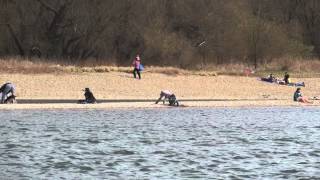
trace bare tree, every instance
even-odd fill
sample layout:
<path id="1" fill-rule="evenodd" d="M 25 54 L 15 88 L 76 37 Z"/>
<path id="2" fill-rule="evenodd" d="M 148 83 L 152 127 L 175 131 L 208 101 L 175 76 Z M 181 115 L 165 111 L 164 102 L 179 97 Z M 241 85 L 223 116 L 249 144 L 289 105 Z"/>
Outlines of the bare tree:
<path id="1" fill-rule="evenodd" d="M 306 57 L 312 49 L 320 58 L 320 28 L 319 1 L 315 0 L 304 1 L 300 0 L 227 0 L 185 0 L 181 1 L 167 0 L 74 0 L 0 0 L 0 56 L 7 56 L 14 55 L 25 56 L 34 49 L 38 49 L 42 56 L 49 59 L 69 59 L 69 62 L 77 63 L 93 59 L 92 63 L 110 63 L 122 65 L 128 65 L 135 54 L 140 53 L 144 59 L 144 63 L 163 66 L 177 66 L 185 68 L 205 67 L 209 64 L 238 63 L 250 63 L 256 67 L 268 59 L 294 55 Z M 197 46 L 205 40 L 205 46 Z"/>

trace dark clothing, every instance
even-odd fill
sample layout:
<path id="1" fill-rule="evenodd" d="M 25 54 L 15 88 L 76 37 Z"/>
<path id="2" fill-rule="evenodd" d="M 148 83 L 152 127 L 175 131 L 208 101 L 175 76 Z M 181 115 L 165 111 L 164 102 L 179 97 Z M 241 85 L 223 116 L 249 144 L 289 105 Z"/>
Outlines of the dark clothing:
<path id="1" fill-rule="evenodd" d="M 86 92 L 84 93 L 85 99 L 83 100 L 79 100 L 78 103 L 83 104 L 92 104 L 96 103 L 96 99 L 93 94 L 90 90 L 89 88 L 84 88 L 86 89 L 82 90 Z"/>
<path id="2" fill-rule="evenodd" d="M 176 106 L 174 105 L 179 106 L 179 104 L 177 100 L 176 99 L 175 95 L 173 93 L 169 98 L 169 105 L 172 106 Z"/>
<path id="3" fill-rule="evenodd" d="M 273 83 L 274 82 L 273 79 L 272 79 L 268 77 L 269 78 L 261 78 L 262 81 Z"/>
<path id="4" fill-rule="evenodd" d="M 155 104 L 159 104 L 157 103 L 163 99 L 161 98 L 165 98 L 163 100 L 163 104 L 164 104 L 166 99 L 167 101 L 172 94 L 171 92 L 167 90 L 163 90 L 162 92 L 161 90 L 160 96 L 156 102 L 155 103 Z"/>
<path id="5" fill-rule="evenodd" d="M 138 68 L 134 68 L 133 73 L 135 79 L 136 77 L 136 72 L 138 75 L 139 79 L 141 79 L 141 77 L 140 70 Z"/>
<path id="6" fill-rule="evenodd" d="M 85 102 L 88 103 L 96 103 L 96 99 L 91 91 L 86 91 L 84 95 L 85 97 Z"/>
<path id="7" fill-rule="evenodd" d="M 290 77 L 289 74 L 285 74 L 284 78 L 285 84 L 289 84 L 290 83 L 289 80 Z"/>
<path id="8" fill-rule="evenodd" d="M 294 94 L 293 100 L 296 101 L 298 101 L 298 98 L 301 97 L 302 97 L 302 93 L 300 91 L 296 91 Z"/>
<path id="9" fill-rule="evenodd" d="M 162 100 L 163 102 L 164 105 L 165 103 L 165 101 L 168 100 L 169 102 L 169 106 L 179 106 L 179 104 L 177 100 L 175 95 L 169 91 L 167 90 L 163 90 L 162 92 L 161 90 L 160 96 L 156 102 L 155 103 L 155 104 L 159 104 L 157 103 Z"/>
<path id="10" fill-rule="evenodd" d="M 4 104 L 12 104 L 17 103 L 16 99 L 14 98 L 17 96 L 14 95 L 12 95 L 8 97 L 7 98 L 4 102 Z"/>
<path id="11" fill-rule="evenodd" d="M 276 81 L 276 78 L 271 74 L 266 78 L 264 78 L 264 77 L 260 79 L 263 81 L 269 82 L 272 83 Z"/>
<path id="12" fill-rule="evenodd" d="M 11 83 L 6 83 L 0 87 L 1 99 L 1 103 L 5 103 L 5 101 L 8 97 L 9 94 L 14 95 L 15 95 L 15 86 Z"/>
<path id="13" fill-rule="evenodd" d="M 0 93 L 2 93 L 5 89 L 7 85 L 12 84 L 10 83 L 7 83 L 3 84 L 0 88 Z"/>

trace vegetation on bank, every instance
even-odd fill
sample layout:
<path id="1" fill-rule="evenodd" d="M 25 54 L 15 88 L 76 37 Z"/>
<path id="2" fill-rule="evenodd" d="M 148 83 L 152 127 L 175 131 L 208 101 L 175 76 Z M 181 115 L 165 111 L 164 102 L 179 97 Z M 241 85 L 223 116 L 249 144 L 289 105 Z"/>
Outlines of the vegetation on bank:
<path id="1" fill-rule="evenodd" d="M 216 65 L 212 64 L 205 67 L 197 66 L 191 69 L 183 69 L 175 67 L 146 66 L 143 73 L 159 73 L 169 75 L 190 75 L 209 76 L 226 75 L 245 76 L 245 70 L 249 69 L 253 72 L 249 76 L 267 76 L 270 72 L 281 78 L 286 70 L 294 77 L 320 77 L 319 69 L 320 67 L 320 60 L 312 60 L 290 59 L 277 59 L 276 61 L 261 65 L 258 69 L 254 70 L 253 67 L 246 64 L 226 64 Z M 115 72 L 132 73 L 132 67 L 128 66 L 117 66 L 113 64 L 101 64 L 97 65 L 89 61 L 86 63 L 83 62 L 75 64 L 66 60 L 54 60 L 56 61 L 41 59 L 32 59 L 10 58 L 0 59 L 1 66 L 0 67 L 0 73 L 36 74 L 53 73 L 100 73 Z"/>
<path id="2" fill-rule="evenodd" d="M 220 71 L 231 72 L 219 69 L 226 67 L 240 67 L 249 65 L 259 69 L 267 69 L 266 65 L 276 69 L 285 57 L 292 57 L 306 62 L 291 62 L 289 63 L 306 65 L 316 63 L 307 59 L 320 59 L 320 0 L 152 0 L 49 0 L 0 0 L 0 57 L 13 56 L 19 56 L 23 58 L 38 57 L 42 60 L 49 59 L 41 63 L 55 63 L 55 59 L 62 59 L 72 61 L 71 65 L 86 63 L 97 65 L 112 64 L 118 66 L 128 66 L 136 54 L 140 53 L 144 64 L 148 66 L 175 67 L 186 69 L 198 69 L 198 65 L 203 69 L 216 68 Z M 303 70 L 303 67 L 295 67 L 295 65 L 285 65 L 284 69 Z M 277 65 L 268 65 L 273 62 Z M 45 71 L 45 67 L 40 71 Z"/>

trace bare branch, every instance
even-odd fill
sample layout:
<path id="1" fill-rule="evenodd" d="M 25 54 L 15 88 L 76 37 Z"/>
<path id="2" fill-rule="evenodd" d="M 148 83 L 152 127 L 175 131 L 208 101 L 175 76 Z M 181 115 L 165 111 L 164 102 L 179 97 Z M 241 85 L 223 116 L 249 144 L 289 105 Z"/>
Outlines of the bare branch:
<path id="1" fill-rule="evenodd" d="M 56 14 L 58 13 L 57 10 L 52 7 L 41 0 L 35 0 L 37 1 L 43 6 L 47 9 L 51 11 Z"/>
<path id="2" fill-rule="evenodd" d="M 7 24 L 7 27 L 15 43 L 16 44 L 19 51 L 19 54 L 22 56 L 26 55 L 25 54 L 24 49 L 23 51 L 22 45 L 20 41 L 16 35 L 11 25 L 12 24 Z"/>

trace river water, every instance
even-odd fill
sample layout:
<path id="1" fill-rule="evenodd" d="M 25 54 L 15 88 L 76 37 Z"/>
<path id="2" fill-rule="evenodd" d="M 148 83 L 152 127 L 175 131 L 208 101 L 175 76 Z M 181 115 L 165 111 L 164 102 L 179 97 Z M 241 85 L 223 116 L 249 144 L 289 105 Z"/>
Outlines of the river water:
<path id="1" fill-rule="evenodd" d="M 0 111 L 0 179 L 301 179 L 315 179 L 320 178 L 320 108 L 238 108 L 224 109 L 172 108 L 162 109 L 108 110 L 30 110 Z"/>

